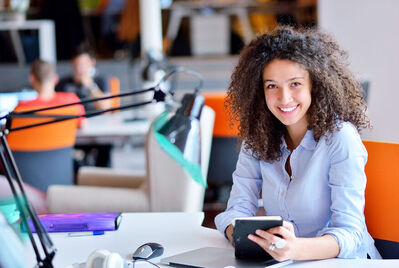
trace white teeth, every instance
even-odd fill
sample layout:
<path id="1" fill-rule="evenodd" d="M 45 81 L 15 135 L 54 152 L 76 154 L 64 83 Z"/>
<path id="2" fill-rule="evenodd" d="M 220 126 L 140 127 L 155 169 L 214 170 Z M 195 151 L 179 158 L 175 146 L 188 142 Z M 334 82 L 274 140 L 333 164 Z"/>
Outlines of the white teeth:
<path id="1" fill-rule="evenodd" d="M 290 112 L 294 110 L 297 106 L 293 106 L 295 107 L 285 108 L 280 107 L 280 109 L 284 112 Z"/>

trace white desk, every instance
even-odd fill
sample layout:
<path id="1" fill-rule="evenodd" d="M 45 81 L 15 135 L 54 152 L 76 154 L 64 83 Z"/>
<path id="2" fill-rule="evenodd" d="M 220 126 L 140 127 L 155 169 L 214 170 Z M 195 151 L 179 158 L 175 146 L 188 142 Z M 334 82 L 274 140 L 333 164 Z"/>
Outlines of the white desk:
<path id="1" fill-rule="evenodd" d="M 111 232 L 106 232 L 105 235 L 86 237 L 69 237 L 64 233 L 53 233 L 50 235 L 54 243 L 58 250 L 53 262 L 55 267 L 64 267 L 73 263 L 77 263 L 84 262 L 90 253 L 96 249 L 104 248 L 110 251 L 119 253 L 123 257 L 130 258 L 132 252 L 139 246 L 147 242 L 157 242 L 164 246 L 164 255 L 153 260 L 155 263 L 164 257 L 207 246 L 215 247 L 232 248 L 224 237 L 217 231 L 212 229 L 201 227 L 203 217 L 203 213 L 124 213 L 123 217 L 119 230 Z M 308 267 L 338 268 L 339 267 L 399 267 L 399 260 L 357 260 L 330 259 L 321 261 L 299 262 L 286 266 L 299 268 Z M 33 267 L 35 260 L 33 250 L 29 247 L 26 267 Z M 142 263 L 138 262 L 136 267 L 147 267 Z"/>
<path id="2" fill-rule="evenodd" d="M 41 59 L 49 61 L 55 64 L 56 60 L 55 30 L 54 22 L 51 20 L 23 20 L 19 21 L 0 21 L 0 30 L 6 30 L 10 31 L 11 37 L 17 57 L 19 65 L 25 65 L 25 58 L 23 50 L 21 41 L 17 31 L 20 30 L 38 30 L 39 42 L 39 55 Z"/>
<path id="3" fill-rule="evenodd" d="M 126 140 L 133 136 L 145 136 L 149 129 L 150 125 L 150 120 L 137 120 L 129 121 L 133 116 L 133 112 L 128 110 L 123 112 L 110 113 L 86 119 L 83 127 L 77 130 L 76 144 L 95 144 L 114 143 L 116 139 L 121 140 Z"/>

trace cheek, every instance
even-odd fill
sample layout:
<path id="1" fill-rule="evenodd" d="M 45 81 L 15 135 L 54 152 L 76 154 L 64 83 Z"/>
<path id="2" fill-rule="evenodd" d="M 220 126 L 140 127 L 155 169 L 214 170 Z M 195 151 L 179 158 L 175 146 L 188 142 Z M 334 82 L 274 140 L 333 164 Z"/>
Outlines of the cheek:
<path id="1" fill-rule="evenodd" d="M 271 106 L 273 106 L 273 103 L 275 103 L 275 98 L 273 94 L 266 94 L 265 92 L 265 100 L 266 104 L 270 110 Z"/>

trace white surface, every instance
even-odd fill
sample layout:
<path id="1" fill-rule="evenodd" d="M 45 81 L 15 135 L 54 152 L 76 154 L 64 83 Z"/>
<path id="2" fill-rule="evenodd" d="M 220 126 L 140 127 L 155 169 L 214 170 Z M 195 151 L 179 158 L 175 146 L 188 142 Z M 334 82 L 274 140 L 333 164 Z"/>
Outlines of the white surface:
<path id="1" fill-rule="evenodd" d="M 11 31 L 20 30 L 28 30 L 32 29 L 34 30 L 38 30 L 39 38 L 39 55 L 41 59 L 55 63 L 56 61 L 55 33 L 55 28 L 53 20 L 25 20 L 23 21 L 0 21 L 0 30 L 7 30 Z M 21 46 L 21 44 L 14 44 L 14 46 Z"/>
<path id="2" fill-rule="evenodd" d="M 55 257 L 54 262 L 54 267 L 64 267 L 73 263 L 84 262 L 91 252 L 97 249 L 106 249 L 112 252 L 117 252 L 123 257 L 130 259 L 132 253 L 141 245 L 148 242 L 157 242 L 164 246 L 164 252 L 163 256 L 175 255 L 184 251 L 206 246 L 229 247 L 227 242 L 222 235 L 215 230 L 204 228 L 200 226 L 204 216 L 200 211 L 199 213 L 124 213 L 119 230 L 111 232 L 106 232 L 105 235 L 82 237 L 68 237 L 66 233 L 52 233 L 50 235 L 55 245 L 58 250 Z M 33 267 L 35 258 L 32 249 L 28 254 L 28 265 L 25 267 Z M 160 258 L 154 259 L 154 261 L 159 262 Z"/>
<path id="3" fill-rule="evenodd" d="M 128 138 L 132 136 L 144 136 L 148 132 L 150 125 L 150 121 L 144 120 L 126 121 L 126 119 L 131 119 L 133 115 L 132 111 L 121 111 L 123 112 L 110 113 L 86 119 L 84 125 L 77 132 L 77 144 L 84 143 L 101 143 L 103 139 L 108 141 L 113 138 Z"/>
<path id="4" fill-rule="evenodd" d="M 84 262 L 91 252 L 97 249 L 106 249 L 112 252 L 116 252 L 128 259 L 137 247 L 148 242 L 157 242 L 164 246 L 165 251 L 163 255 L 153 260 L 156 264 L 161 258 L 181 253 L 187 251 L 203 247 L 215 247 L 232 248 L 224 237 L 218 231 L 200 226 L 204 216 L 201 212 L 199 213 L 124 213 L 119 230 L 111 232 L 106 232 L 106 235 L 82 237 L 68 237 L 66 233 L 52 233 L 50 235 L 58 251 L 53 262 L 55 267 L 64 267 L 73 263 L 79 263 Z M 289 267 L 321 267 L 326 268 L 351 267 L 399 267 L 399 260 L 359 260 L 330 259 L 321 261 L 299 262 L 286 266 Z M 29 246 L 29 251 L 27 255 L 27 267 L 32 267 L 35 263 L 35 258 L 33 252 Z M 146 267 L 143 265 L 136 265 L 139 267 Z"/>
<path id="5" fill-rule="evenodd" d="M 399 0 L 350 0 L 318 0 L 318 23 L 320 27 L 334 34 L 341 46 L 349 52 L 352 69 L 357 73 L 369 76 L 371 81 L 369 92 L 368 111 L 371 121 L 374 127 L 371 132 L 364 132 L 363 139 L 395 142 L 399 142 L 399 114 L 397 108 L 397 101 L 399 97 L 399 88 L 396 82 L 397 74 L 397 63 L 399 59 L 399 17 L 397 13 L 399 9 Z"/>
<path id="6" fill-rule="evenodd" d="M 224 15 L 216 15 L 204 16 L 198 15 L 192 16 L 190 21 L 191 39 L 192 52 L 194 56 L 202 55 L 227 55 L 230 50 L 230 18 Z"/>

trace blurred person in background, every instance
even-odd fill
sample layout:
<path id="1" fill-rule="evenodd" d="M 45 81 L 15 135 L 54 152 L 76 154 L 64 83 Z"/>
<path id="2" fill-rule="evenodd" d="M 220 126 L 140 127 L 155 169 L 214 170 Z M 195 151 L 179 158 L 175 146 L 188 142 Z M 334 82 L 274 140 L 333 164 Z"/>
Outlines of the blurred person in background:
<path id="1" fill-rule="evenodd" d="M 37 98 L 33 99 L 34 100 L 23 101 L 18 104 L 17 108 L 29 108 L 34 109 L 40 107 L 46 107 L 59 105 L 76 102 L 80 101 L 78 97 L 75 93 L 69 92 L 55 92 L 55 86 L 58 81 L 58 76 L 54 65 L 41 59 L 37 59 L 32 63 L 29 78 L 30 83 L 32 87 L 38 94 Z M 79 105 L 79 114 L 84 114 L 85 112 L 83 105 Z M 79 125 L 81 125 L 83 119 L 81 118 L 79 121 Z"/>
<path id="2" fill-rule="evenodd" d="M 74 92 L 81 100 L 89 98 L 103 97 L 109 95 L 109 91 L 108 82 L 106 78 L 98 73 L 95 68 L 96 62 L 94 54 L 86 45 L 81 45 L 77 47 L 72 59 L 73 74 L 64 78 L 62 78 L 56 87 L 56 92 Z M 111 100 L 106 100 L 102 101 L 94 102 L 84 104 L 85 110 L 88 112 L 95 110 L 101 110 L 111 108 L 112 103 Z"/>

